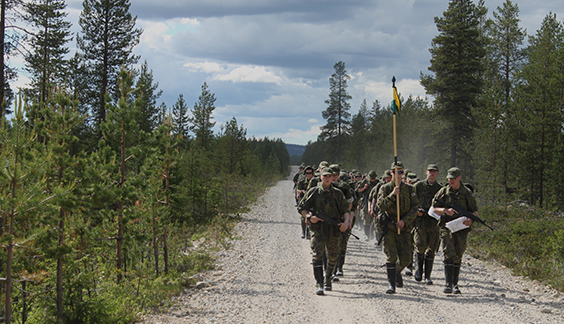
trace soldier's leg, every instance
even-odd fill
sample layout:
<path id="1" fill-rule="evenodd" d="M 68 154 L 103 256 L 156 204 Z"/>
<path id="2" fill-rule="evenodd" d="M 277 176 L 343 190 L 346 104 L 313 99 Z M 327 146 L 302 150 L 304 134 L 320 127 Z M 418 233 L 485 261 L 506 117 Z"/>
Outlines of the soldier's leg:
<path id="1" fill-rule="evenodd" d="M 350 232 L 348 233 L 343 233 L 340 248 L 339 258 L 338 260 L 335 273 L 336 276 L 343 276 L 343 266 L 345 262 L 345 259 L 348 243 L 350 236 Z"/>
<path id="2" fill-rule="evenodd" d="M 340 250 L 341 232 L 333 228 L 330 234 L 331 235 L 327 235 L 326 245 L 327 259 L 327 266 L 326 273 L 324 289 L 329 291 L 332 290 L 332 283 L 333 275 L 337 260 L 339 256 Z"/>
<path id="3" fill-rule="evenodd" d="M 461 266 L 462 258 L 467 246 L 467 239 L 468 231 L 464 230 L 453 234 L 453 239 L 455 242 L 455 249 L 458 256 L 454 258 L 453 271 L 453 293 L 460 294 L 461 292 L 458 286 L 458 282 Z"/>
<path id="4" fill-rule="evenodd" d="M 424 270 L 425 278 L 425 283 L 428 285 L 432 285 L 433 283 L 431 279 L 431 275 L 433 267 L 435 255 L 439 247 L 440 243 L 440 228 L 437 226 L 427 226 L 426 230 L 427 236 L 427 248 L 425 251 L 425 272 Z"/>
<path id="5" fill-rule="evenodd" d="M 301 226 L 302 230 L 301 237 L 302 239 L 305 238 L 306 234 L 307 225 L 305 221 L 305 219 L 302 215 L 301 218 Z"/>
<path id="6" fill-rule="evenodd" d="M 310 242 L 311 246 L 312 254 L 312 260 L 314 275 L 316 282 L 316 294 L 323 295 L 323 258 L 325 254 L 325 248 L 324 235 L 320 232 L 316 231 L 312 231 L 312 238 Z"/>
<path id="7" fill-rule="evenodd" d="M 383 248 L 386 255 L 386 261 L 387 275 L 389 286 L 385 293 L 391 294 L 396 292 L 396 285 L 397 267 L 396 265 L 398 260 L 397 237 L 397 231 L 392 230 L 388 230 L 386 234 L 383 239 Z"/>
<path id="8" fill-rule="evenodd" d="M 424 266 L 424 260 L 425 252 L 427 248 L 427 234 L 425 230 L 425 226 L 416 226 L 414 232 L 414 248 L 416 255 L 417 264 L 417 268 L 415 274 L 415 281 L 421 281 L 423 276 Z M 423 221 L 424 220 L 418 220 L 418 224 Z"/>
<path id="9" fill-rule="evenodd" d="M 445 279 L 446 285 L 443 291 L 445 293 L 452 293 L 453 284 L 454 264 L 454 260 L 456 256 L 456 253 L 454 244 L 454 240 L 452 239 L 452 235 L 448 229 L 441 229 L 441 240 L 443 248 L 444 260 L 444 265 Z"/>

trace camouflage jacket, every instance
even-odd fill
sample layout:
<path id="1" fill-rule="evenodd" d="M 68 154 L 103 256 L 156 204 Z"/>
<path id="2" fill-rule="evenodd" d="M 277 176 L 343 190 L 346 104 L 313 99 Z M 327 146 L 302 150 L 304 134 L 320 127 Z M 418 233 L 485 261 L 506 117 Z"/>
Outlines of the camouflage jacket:
<path id="1" fill-rule="evenodd" d="M 432 201 L 437 192 L 442 188 L 442 185 L 436 181 L 431 185 L 425 180 L 423 180 L 418 182 L 414 185 L 419 203 L 419 208 L 423 209 L 427 212 L 431 206 Z"/>
<path id="2" fill-rule="evenodd" d="M 401 231 L 410 231 L 417 216 L 418 202 L 414 187 L 401 181 L 400 186 L 400 192 L 399 196 L 400 202 L 400 219 L 405 223 L 405 227 Z M 397 220 L 397 208 L 396 195 L 391 194 L 395 186 L 394 182 L 389 182 L 382 186 L 379 191 L 376 205 L 381 212 L 387 213 L 390 218 L 395 221 Z M 389 229 L 395 229 L 396 225 L 391 222 L 387 225 Z"/>
<path id="3" fill-rule="evenodd" d="M 349 207 L 343 192 L 334 186 L 330 186 L 328 190 L 324 190 L 321 183 L 317 186 L 309 189 L 303 199 L 299 202 L 298 209 L 299 212 L 307 209 L 317 211 L 321 211 L 329 217 L 341 222 L 344 213 L 349 212 Z"/>
<path id="4" fill-rule="evenodd" d="M 473 193 L 461 183 L 460 188 L 457 190 L 453 189 L 449 184 L 440 189 L 434 197 L 432 203 L 433 207 L 446 207 L 437 202 L 437 200 L 441 200 L 449 204 L 455 204 L 459 206 L 472 213 L 478 210 L 477 204 Z M 448 222 L 460 217 L 457 213 L 451 216 L 445 214 L 441 216 L 441 221 L 440 223 L 442 227 Z"/>

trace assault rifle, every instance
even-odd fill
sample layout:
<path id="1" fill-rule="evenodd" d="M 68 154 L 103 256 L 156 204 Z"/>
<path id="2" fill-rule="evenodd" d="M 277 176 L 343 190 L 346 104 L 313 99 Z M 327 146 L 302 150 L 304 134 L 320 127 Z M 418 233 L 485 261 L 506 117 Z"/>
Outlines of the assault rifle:
<path id="1" fill-rule="evenodd" d="M 310 211 L 313 216 L 316 216 L 321 219 L 326 223 L 337 228 L 340 228 L 339 224 L 340 223 L 335 220 L 331 218 L 324 213 L 320 211 L 316 211 L 308 209 L 306 209 L 309 213 Z M 359 237 L 352 233 L 351 229 L 347 229 L 344 233 L 348 233 L 352 236 L 358 240 L 360 239 Z"/>
<path id="2" fill-rule="evenodd" d="M 493 231 L 494 230 L 491 226 L 487 225 L 485 221 L 480 218 L 472 213 L 466 210 L 460 206 L 453 204 L 449 204 L 441 200 L 437 200 L 436 202 L 446 206 L 446 207 L 454 209 L 459 215 L 464 216 L 484 225 Z"/>

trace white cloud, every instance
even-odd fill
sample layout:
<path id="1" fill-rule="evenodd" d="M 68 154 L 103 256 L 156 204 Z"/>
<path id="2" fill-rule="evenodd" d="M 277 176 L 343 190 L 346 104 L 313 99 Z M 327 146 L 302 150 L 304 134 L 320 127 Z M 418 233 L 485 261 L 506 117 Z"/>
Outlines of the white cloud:
<path id="1" fill-rule="evenodd" d="M 262 66 L 241 66 L 234 69 L 226 74 L 221 75 L 217 75 L 214 77 L 216 80 L 238 82 L 255 82 L 274 83 L 278 85 L 282 84 L 282 78 L 278 76 L 272 71 L 267 70 L 267 68 Z"/>

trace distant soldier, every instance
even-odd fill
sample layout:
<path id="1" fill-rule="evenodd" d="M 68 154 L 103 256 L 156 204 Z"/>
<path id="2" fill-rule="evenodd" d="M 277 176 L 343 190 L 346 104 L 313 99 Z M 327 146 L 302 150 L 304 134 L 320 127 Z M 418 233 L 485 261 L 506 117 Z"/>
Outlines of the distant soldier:
<path id="1" fill-rule="evenodd" d="M 406 183 L 413 185 L 420 181 L 417 177 L 417 174 L 415 172 L 411 172 L 407 174 L 405 179 Z"/>
<path id="2" fill-rule="evenodd" d="M 364 235 L 364 240 L 370 240 L 374 236 L 373 221 L 368 209 L 369 203 L 369 195 L 372 189 L 378 184 L 376 171 L 372 170 L 368 173 L 368 177 L 364 179 L 359 183 L 357 191 L 359 195 L 359 202 L 360 210 L 359 212 L 362 223 Z"/>
<path id="3" fill-rule="evenodd" d="M 410 262 L 412 258 L 412 241 L 411 230 L 416 217 L 418 202 L 415 190 L 412 186 L 401 181 L 399 185 L 395 186 L 395 181 L 396 177 L 402 177 L 403 171 L 403 164 L 399 161 L 392 164 L 392 181 L 382 186 L 379 191 L 377 201 L 377 205 L 382 214 L 379 218 L 383 218 L 380 223 L 383 227 L 383 245 L 386 256 L 386 264 L 389 286 L 385 293 L 392 294 L 396 292 L 396 287 L 403 288 L 403 281 L 401 276 L 401 272 Z M 398 221 L 397 198 L 400 203 L 399 217 Z M 397 165 L 397 174 L 394 172 Z M 398 228 L 400 232 L 398 235 Z"/>
<path id="4" fill-rule="evenodd" d="M 341 233 L 351 228 L 352 222 L 351 216 L 349 212 L 349 205 L 345 198 L 344 194 L 338 189 L 331 185 L 333 178 L 333 172 L 328 168 L 324 168 L 321 173 L 321 183 L 316 187 L 309 189 L 306 193 L 305 197 L 299 202 L 298 211 L 306 218 L 306 222 L 312 232 L 311 242 L 313 270 L 317 288 L 316 295 L 324 295 L 324 290 L 328 291 L 332 290 L 332 275 L 340 252 L 339 247 L 341 237 Z M 308 211 L 309 210 L 320 211 L 339 223 L 339 228 L 330 225 Z M 327 271 L 327 275 L 324 279 L 323 270 L 323 256 L 327 253 L 328 264 Z"/>
<path id="5" fill-rule="evenodd" d="M 299 179 L 297 186 L 297 190 L 298 202 L 303 198 L 305 194 L 310 180 L 312 179 L 314 171 L 311 166 L 306 166 L 304 170 L 304 176 Z M 301 238 L 305 238 L 310 239 L 310 232 L 309 228 L 306 224 L 305 218 L 301 215 L 301 221 L 302 231 Z"/>
<path id="6" fill-rule="evenodd" d="M 299 171 L 294 175 L 293 179 L 294 185 L 293 190 L 294 188 L 294 194 L 296 198 L 296 205 L 297 207 L 298 199 L 296 192 L 298 182 L 301 176 L 303 175 L 305 166 L 304 166 L 303 162 L 299 167 Z"/>
<path id="7" fill-rule="evenodd" d="M 437 200 L 441 200 L 451 205 L 457 205 L 466 210 L 478 216 L 478 207 L 473 193 L 465 186 L 461 182 L 461 172 L 459 168 L 455 167 L 448 170 L 448 184 L 439 190 L 435 196 L 432 203 L 433 208 L 432 212 L 440 216 L 441 238 L 443 249 L 446 286 L 443 293 L 448 293 L 461 294 L 458 283 L 462 258 L 467 246 L 467 236 L 470 231 L 473 220 L 466 217 L 463 223 L 467 228 L 452 233 L 445 225 L 449 222 L 455 220 L 461 217 L 454 209 L 445 207 Z"/>
<path id="8" fill-rule="evenodd" d="M 380 228 L 378 225 L 378 217 L 377 217 L 380 213 L 376 204 L 379 190 L 382 186 L 391 181 L 392 177 L 390 170 L 386 170 L 383 175 L 381 180 L 371 191 L 369 195 L 369 213 L 373 220 L 374 226 L 375 245 L 378 247 L 381 245 L 381 237 L 382 233 Z"/>
<path id="9" fill-rule="evenodd" d="M 421 281 L 424 273 L 426 285 L 432 285 L 431 274 L 433 266 L 435 255 L 440 243 L 440 230 L 437 220 L 429 215 L 428 212 L 435 194 L 442 188 L 442 184 L 436 181 L 439 171 L 436 164 L 429 164 L 426 171 L 426 179 L 418 182 L 415 185 L 416 192 L 419 203 L 419 208 L 414 230 L 414 241 L 416 256 L 417 268 L 415 274 L 415 281 Z"/>

